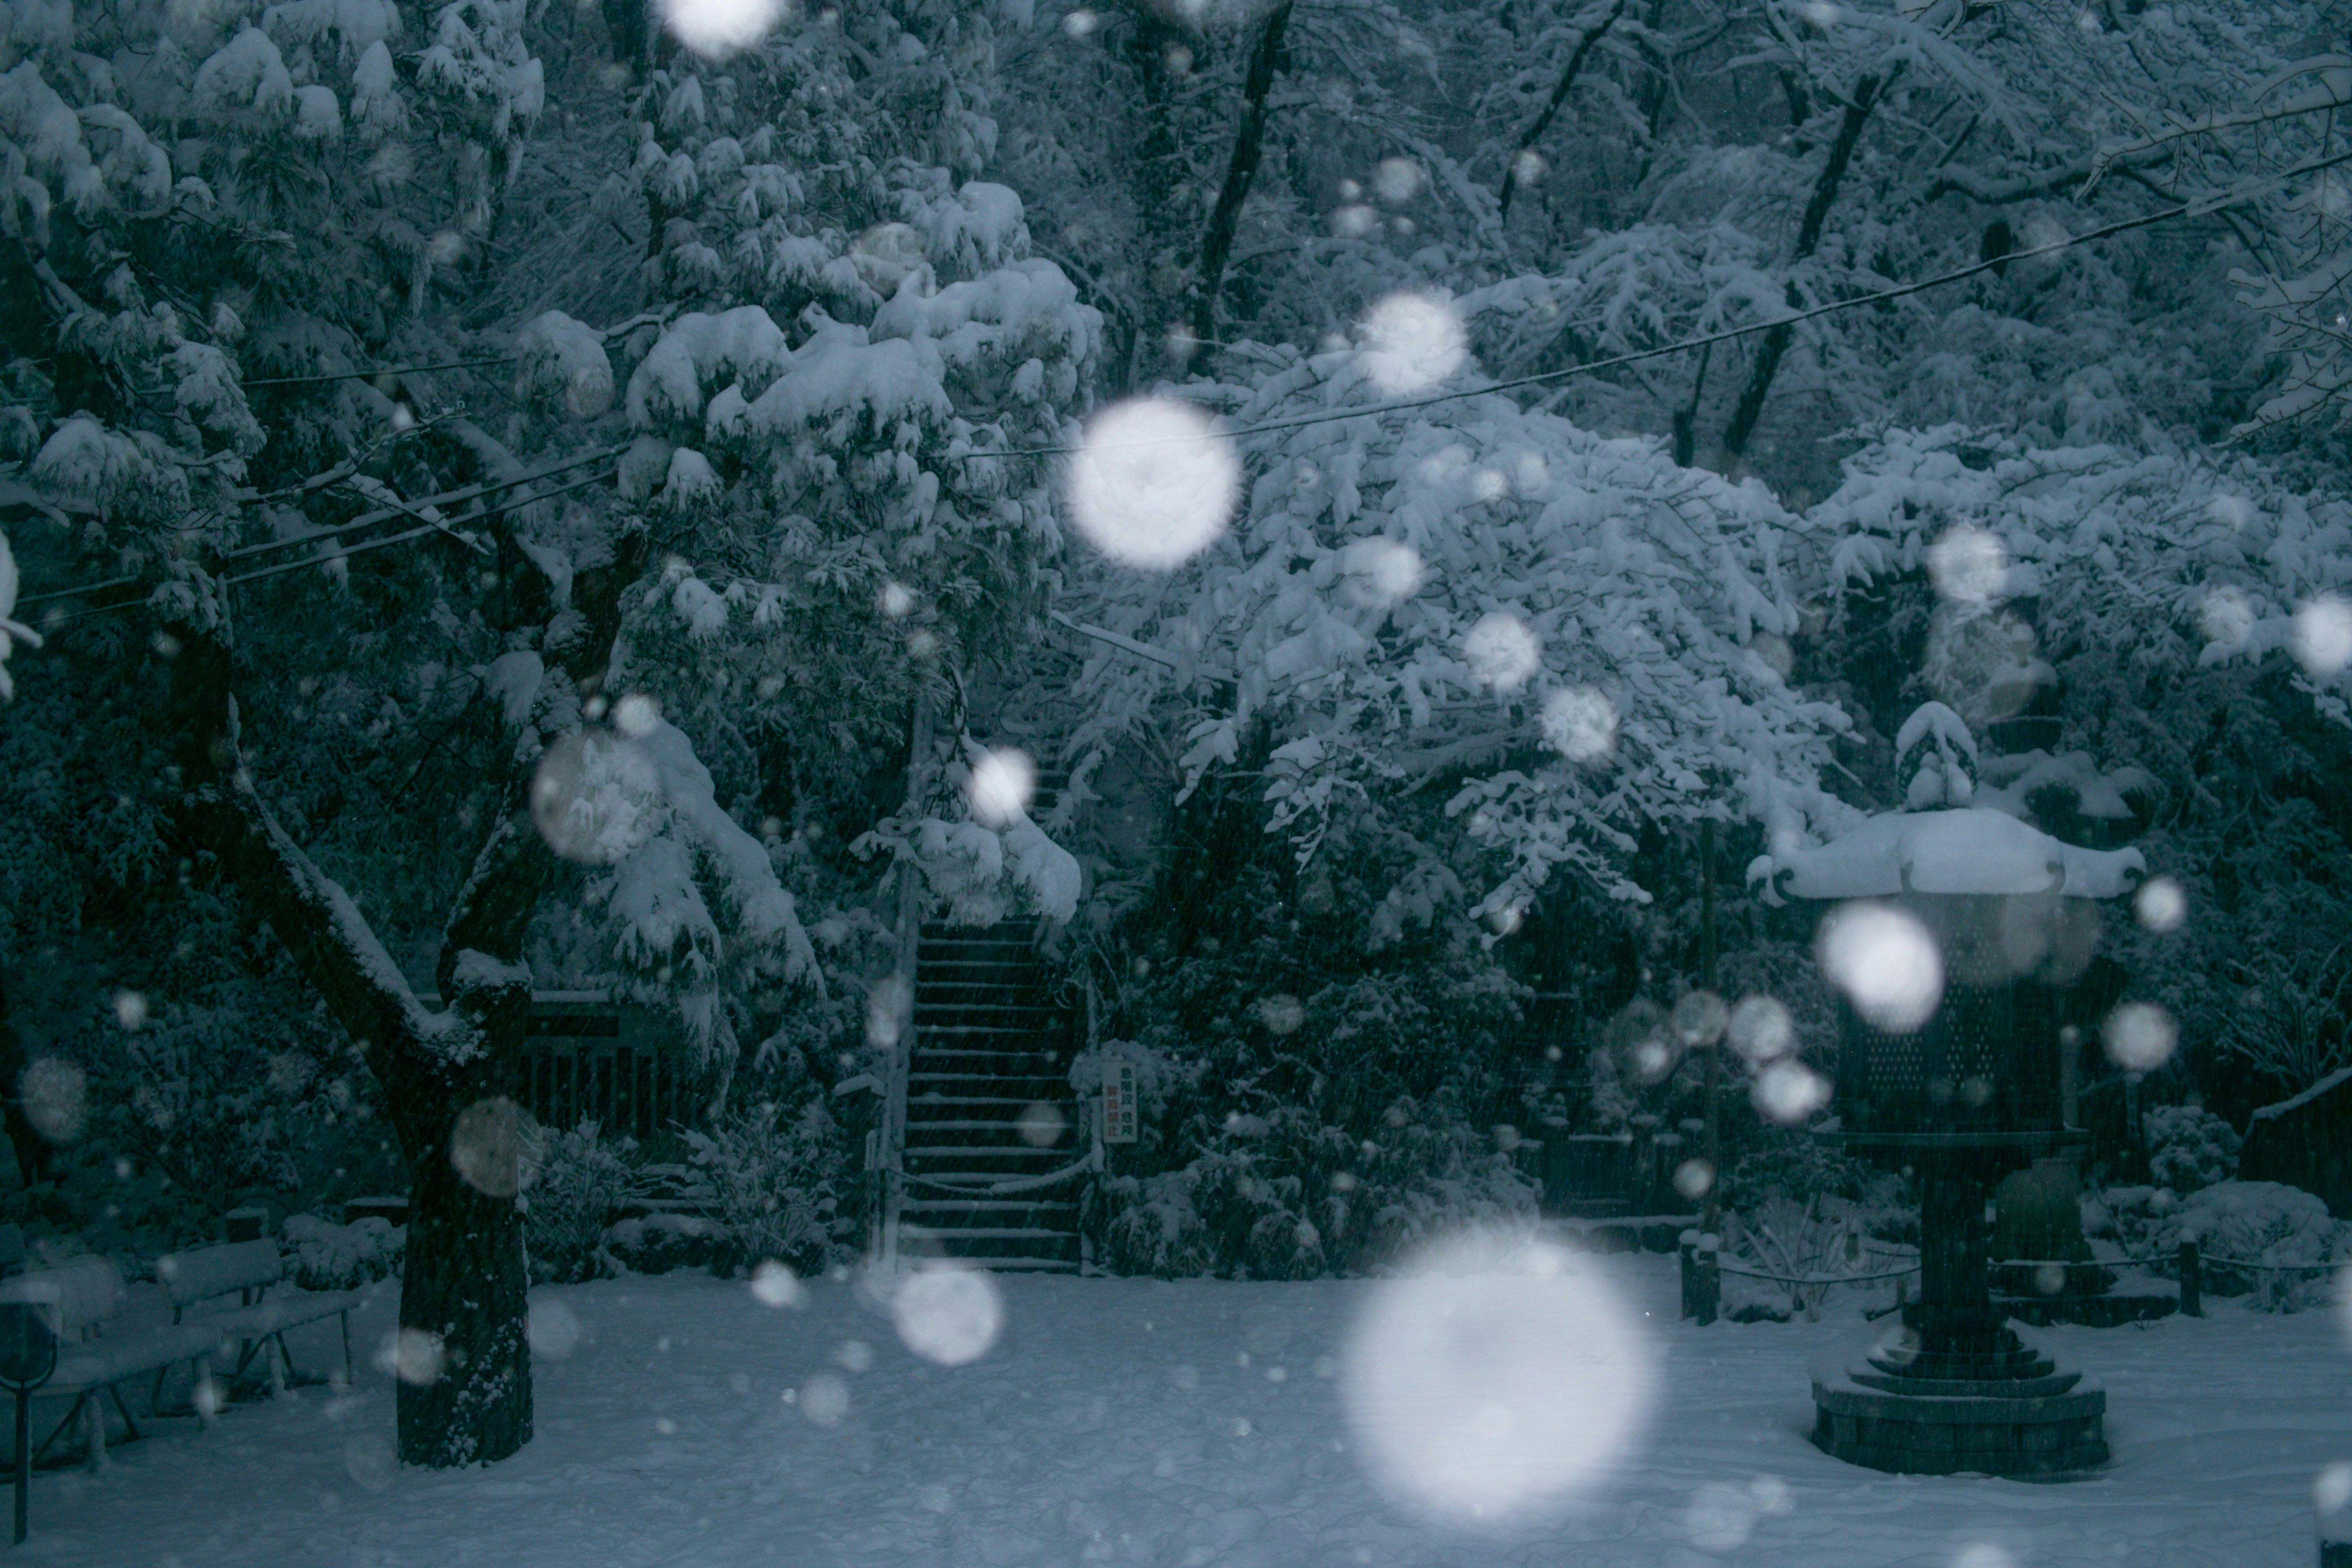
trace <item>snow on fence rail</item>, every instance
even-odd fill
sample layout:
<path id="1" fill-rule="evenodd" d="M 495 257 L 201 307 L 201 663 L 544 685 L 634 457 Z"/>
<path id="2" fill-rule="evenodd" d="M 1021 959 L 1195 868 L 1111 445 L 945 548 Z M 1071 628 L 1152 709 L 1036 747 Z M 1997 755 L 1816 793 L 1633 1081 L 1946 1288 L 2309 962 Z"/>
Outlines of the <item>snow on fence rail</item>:
<path id="1" fill-rule="evenodd" d="M 1717 1321 L 1723 1275 L 1755 1279 L 1799 1290 L 1906 1279 L 1922 1270 L 1916 1260 L 1902 1268 L 1860 1274 L 1799 1276 L 1722 1262 L 1717 1239 L 1687 1232 L 1680 1250 L 1684 1316 L 1705 1326 Z M 2352 1268 L 2352 1260 L 2284 1262 L 2203 1254 L 2195 1241 L 2182 1241 L 2176 1254 L 2064 1259 L 2006 1258 L 1987 1260 L 1989 1268 L 2093 1268 L 2126 1266 L 2177 1271 L 2180 1285 L 2180 1311 L 2189 1317 L 2201 1316 L 2203 1269 L 2209 1265 L 2225 1269 L 2305 1275 L 2331 1273 L 2340 1268 Z"/>

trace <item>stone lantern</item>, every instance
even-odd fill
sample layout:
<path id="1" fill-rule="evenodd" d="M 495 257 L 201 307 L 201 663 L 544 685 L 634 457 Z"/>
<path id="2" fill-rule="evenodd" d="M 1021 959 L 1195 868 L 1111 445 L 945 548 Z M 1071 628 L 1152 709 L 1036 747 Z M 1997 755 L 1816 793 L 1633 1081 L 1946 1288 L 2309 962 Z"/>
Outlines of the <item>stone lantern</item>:
<path id="1" fill-rule="evenodd" d="M 2066 1124 L 2059 1035 L 2068 991 L 2095 954 L 2101 901 L 2129 895 L 2145 873 L 2137 849 L 2100 851 L 2063 843 L 2011 815 L 1975 805 L 1975 744 L 1956 713 L 1931 702 L 1906 723 L 1896 743 L 1907 808 L 1873 817 L 1826 846 L 1765 856 L 1749 871 L 1769 899 L 1830 901 L 1818 954 L 1841 993 L 1842 1044 L 1829 1139 L 1910 1166 L 1921 1191 L 1921 1291 L 1895 1325 L 1815 1363 L 1816 1442 L 1832 1455 L 1878 1469 L 1913 1473 L 2063 1474 L 2103 1463 L 2105 1394 L 2021 1340 L 1991 1297 L 1986 1208 L 1993 1183 L 2041 1156 L 2088 1141 Z"/>

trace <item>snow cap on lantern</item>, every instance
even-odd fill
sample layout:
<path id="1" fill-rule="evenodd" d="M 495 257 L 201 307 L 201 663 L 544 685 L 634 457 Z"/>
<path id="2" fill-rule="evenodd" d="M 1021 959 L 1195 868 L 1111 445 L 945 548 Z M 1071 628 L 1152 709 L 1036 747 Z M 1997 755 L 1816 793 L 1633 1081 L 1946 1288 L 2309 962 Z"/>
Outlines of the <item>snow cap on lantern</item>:
<path id="1" fill-rule="evenodd" d="M 1896 736 L 1897 773 L 1906 808 L 1874 816 L 1825 845 L 1787 847 L 1757 858 L 1748 874 L 1769 903 L 1791 899 L 1835 903 L 1823 923 L 1819 955 L 1844 1005 L 1836 1112 L 1849 1135 L 2055 1131 L 2062 1123 L 2057 1033 L 2068 994 L 2095 953 L 2099 900 L 2130 896 L 2147 874 L 2137 849 L 2096 850 L 2064 842 L 1978 799 L 2002 797 L 1978 789 L 1979 748 L 1967 724 L 1951 707 L 1930 701 L 1910 716 Z"/>

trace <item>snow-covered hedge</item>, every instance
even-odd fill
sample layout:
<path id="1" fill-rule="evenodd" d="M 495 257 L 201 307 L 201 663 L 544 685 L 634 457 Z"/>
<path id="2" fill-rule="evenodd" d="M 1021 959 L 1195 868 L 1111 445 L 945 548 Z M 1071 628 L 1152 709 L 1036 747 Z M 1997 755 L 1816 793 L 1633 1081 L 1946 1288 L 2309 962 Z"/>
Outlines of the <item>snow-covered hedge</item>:
<path id="1" fill-rule="evenodd" d="M 709 1191 L 710 1205 L 730 1234 L 730 1254 L 724 1264 L 747 1271 L 763 1260 L 778 1259 L 805 1276 L 848 1258 L 854 1252 L 859 1221 L 854 1198 L 856 1175 L 847 1143 L 821 1099 L 814 1099 L 797 1114 L 780 1115 L 775 1105 L 757 1105 L 726 1117 L 706 1131 L 688 1131 L 692 1165 Z"/>
<path id="2" fill-rule="evenodd" d="M 2194 1106 L 2152 1108 L 2143 1118 L 2143 1133 L 2150 1152 L 2150 1170 L 2156 1184 L 2187 1195 L 2235 1176 L 2242 1140 L 2227 1121 Z"/>
<path id="3" fill-rule="evenodd" d="M 569 1282 L 593 1278 L 604 1270 L 600 1248 L 606 1228 L 632 1189 L 634 1175 L 625 1142 L 604 1138 L 596 1123 L 590 1121 L 564 1132 L 544 1133 L 527 1197 L 526 1237 L 531 1275 L 535 1282 Z"/>
<path id="4" fill-rule="evenodd" d="M 398 1273 L 404 1252 L 405 1230 L 379 1216 L 368 1216 L 344 1226 L 310 1215 L 289 1215 L 283 1226 L 284 1241 L 292 1253 L 291 1277 L 300 1289 L 317 1290 L 349 1289 Z"/>
<path id="5" fill-rule="evenodd" d="M 2201 1250 L 2206 1289 L 2216 1295 L 2244 1295 L 2258 1310 L 2290 1311 L 2324 1306 L 2329 1298 L 2329 1271 L 2316 1268 L 2304 1272 L 2231 1267 L 2231 1262 L 2290 1265 L 2324 1265 L 2352 1258 L 2352 1228 L 2333 1218 L 2318 1196 L 2278 1183 L 2223 1181 L 2182 1197 L 2164 1187 L 2112 1187 L 2084 1202 L 2084 1234 L 2112 1246 L 2101 1248 L 2102 1256 L 2171 1258 L 2182 1240 L 2194 1238 Z"/>
<path id="6" fill-rule="evenodd" d="M 1255 931 L 1238 908 L 1258 903 L 1263 889 L 1246 876 L 1234 879 L 1234 915 L 1215 920 L 1223 938 L 1200 942 L 1191 955 L 1150 960 L 1109 1012 L 1130 1038 L 1103 1045 L 1076 1060 L 1070 1079 L 1083 1094 L 1098 1089 L 1106 1061 L 1123 1057 L 1138 1068 L 1139 1143 L 1113 1151 L 1093 1225 L 1108 1264 L 1119 1272 L 1292 1279 L 1359 1272 L 1385 1264 L 1427 1237 L 1464 1225 L 1531 1218 L 1537 1187 L 1517 1167 L 1504 1124 L 1526 1116 L 1500 1068 L 1516 1027 L 1516 991 L 1457 920 L 1425 963 L 1317 974 L 1307 960 L 1333 953 L 1303 936 L 1299 953 L 1277 947 L 1295 924 L 1271 921 Z"/>

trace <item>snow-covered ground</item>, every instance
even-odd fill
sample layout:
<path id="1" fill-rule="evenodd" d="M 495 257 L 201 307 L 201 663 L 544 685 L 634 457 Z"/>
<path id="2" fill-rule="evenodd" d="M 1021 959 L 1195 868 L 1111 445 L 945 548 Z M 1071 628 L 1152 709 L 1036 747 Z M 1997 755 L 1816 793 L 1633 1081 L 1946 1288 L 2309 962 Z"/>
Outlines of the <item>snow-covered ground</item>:
<path id="1" fill-rule="evenodd" d="M 495 1564 L 499 1568 L 730 1568 L 735 1564 L 1785 1564 L 1791 1568 L 1990 1568 L 2102 1563 L 2254 1568 L 2313 1562 L 2312 1486 L 2322 1467 L 2352 1458 L 2352 1355 L 2330 1313 L 2265 1317 L 2218 1301 L 2209 1318 L 2107 1331 L 2053 1330 L 2046 1342 L 2106 1384 L 2114 1462 L 2097 1478 L 2062 1485 L 1882 1476 L 1832 1461 L 1809 1446 L 1808 1357 L 1857 1321 L 1695 1327 L 1675 1323 L 1673 1260 L 1638 1256 L 1591 1260 L 1613 1277 L 1660 1353 L 1655 1412 L 1608 1484 L 1567 1515 L 1496 1534 L 1431 1521 L 1383 1492 L 1360 1468 L 1339 1391 L 1349 1330 L 1377 1285 L 1004 1279 L 1003 1336 L 978 1361 L 950 1368 L 919 1358 L 852 1283 L 817 1282 L 796 1310 L 765 1306 L 743 1285 L 688 1273 L 541 1291 L 543 1325 L 577 1320 L 577 1343 L 537 1367 L 538 1436 L 521 1455 L 486 1472 L 402 1473 L 390 1465 L 393 1385 L 369 1366 L 349 1394 L 316 1387 L 229 1410 L 209 1434 L 171 1420 L 99 1475 L 52 1471 L 36 1479 L 30 1562 L 193 1568 Z M 380 1290 L 357 1327 L 364 1348 L 390 1329 L 393 1297 Z M 334 1340 L 332 1324 L 297 1342 L 298 1357 L 320 1365 Z"/>

